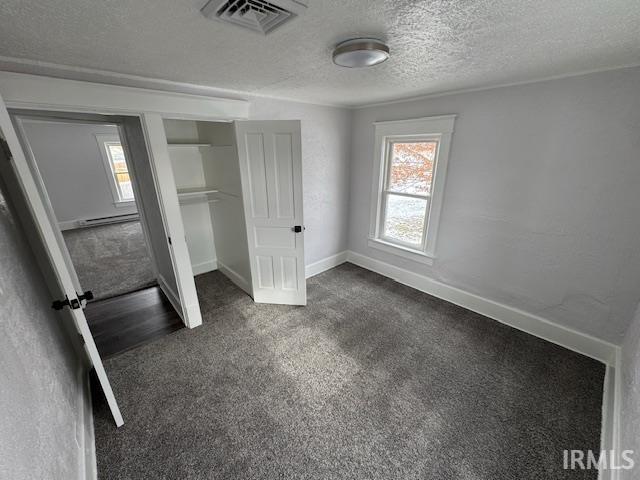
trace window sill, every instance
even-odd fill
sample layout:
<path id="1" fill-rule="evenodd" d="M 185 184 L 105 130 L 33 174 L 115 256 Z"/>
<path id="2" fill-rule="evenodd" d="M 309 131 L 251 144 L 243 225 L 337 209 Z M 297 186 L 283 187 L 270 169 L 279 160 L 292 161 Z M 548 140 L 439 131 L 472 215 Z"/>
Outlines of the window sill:
<path id="1" fill-rule="evenodd" d="M 394 244 L 380 239 L 370 237 L 368 240 L 368 246 L 382 251 L 420 263 L 428 265 L 433 265 L 434 261 L 434 257 L 422 251 L 420 251 Z"/>
<path id="2" fill-rule="evenodd" d="M 117 208 L 131 207 L 135 207 L 136 205 L 135 201 L 118 201 L 113 203 L 113 205 Z"/>

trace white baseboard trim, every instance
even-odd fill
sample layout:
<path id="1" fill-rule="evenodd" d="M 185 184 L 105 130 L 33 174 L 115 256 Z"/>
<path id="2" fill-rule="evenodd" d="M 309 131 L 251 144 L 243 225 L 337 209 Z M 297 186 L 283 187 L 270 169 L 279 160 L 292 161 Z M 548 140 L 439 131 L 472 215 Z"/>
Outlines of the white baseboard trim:
<path id="1" fill-rule="evenodd" d="M 95 438 L 91 395 L 90 376 L 90 370 L 88 363 L 82 362 L 78 369 L 78 407 L 76 431 L 76 437 L 79 449 L 79 473 L 78 478 L 84 478 L 87 480 L 97 480 L 97 464 L 95 444 Z"/>
<path id="2" fill-rule="evenodd" d="M 199 326 L 203 324 L 202 315 L 199 303 L 187 305 L 183 307 L 188 320 L 185 324 L 187 328 L 192 329 Z"/>
<path id="3" fill-rule="evenodd" d="M 58 225 L 61 231 L 83 228 L 88 228 L 96 226 L 129 222 L 139 220 L 140 218 L 136 212 L 129 214 L 120 214 L 91 219 L 82 218 L 71 220 L 58 222 Z"/>
<path id="4" fill-rule="evenodd" d="M 316 275 L 335 267 L 347 261 L 348 253 L 347 251 L 342 251 L 342 252 L 325 258 L 316 262 L 306 265 L 305 270 L 305 277 L 309 278 Z"/>
<path id="5" fill-rule="evenodd" d="M 78 225 L 77 220 L 72 220 L 70 221 L 62 221 L 58 222 L 58 225 L 61 231 L 69 230 L 78 228 Z"/>
<path id="6" fill-rule="evenodd" d="M 218 270 L 226 276 L 235 284 L 249 295 L 252 296 L 252 290 L 251 286 L 247 280 L 237 272 L 218 260 L 217 264 Z"/>
<path id="7" fill-rule="evenodd" d="M 618 346 L 597 338 L 551 322 L 543 318 L 509 306 L 479 296 L 445 284 L 430 278 L 349 250 L 346 261 L 388 277 L 406 285 L 488 317 L 520 330 L 600 361 L 607 365 L 614 365 Z"/>
<path id="8" fill-rule="evenodd" d="M 603 392 L 602 415 L 601 438 L 601 452 L 606 452 L 608 462 L 610 459 L 609 455 L 611 451 L 615 452 L 617 462 L 620 463 L 621 445 L 620 439 L 621 413 L 621 368 L 620 363 L 621 353 L 618 348 L 616 359 L 615 366 L 607 366 L 605 381 Z M 599 472 L 598 480 L 618 480 L 620 477 L 620 470 L 602 468 Z"/>
<path id="9" fill-rule="evenodd" d="M 179 315 L 186 327 L 191 329 L 201 325 L 202 323 L 202 317 L 200 308 L 198 303 L 187 305 L 182 305 L 179 296 L 168 284 L 166 280 L 159 272 L 157 279 L 160 287 L 165 294 L 176 311 Z"/>
<path id="10" fill-rule="evenodd" d="M 216 270 L 218 267 L 216 259 L 207 261 L 192 265 L 192 268 L 194 276 Z"/>
<path id="11" fill-rule="evenodd" d="M 610 450 L 614 450 L 620 456 L 624 447 L 622 444 L 622 396 L 623 392 L 622 363 L 622 350 L 619 346 L 616 350 L 616 356 L 613 385 L 614 389 L 612 397 L 609 401 L 609 405 L 613 404 L 613 412 L 612 419 L 613 425 L 611 426 L 612 438 Z M 621 476 L 620 470 L 611 470 L 610 477 L 606 480 L 618 480 Z M 636 460 L 636 468 L 639 468 L 637 457 Z"/>
<path id="12" fill-rule="evenodd" d="M 157 280 L 159 285 L 161 289 L 165 294 L 176 311 L 184 322 L 184 314 L 180 300 L 179 296 L 168 284 L 166 280 L 162 275 L 158 273 Z"/>

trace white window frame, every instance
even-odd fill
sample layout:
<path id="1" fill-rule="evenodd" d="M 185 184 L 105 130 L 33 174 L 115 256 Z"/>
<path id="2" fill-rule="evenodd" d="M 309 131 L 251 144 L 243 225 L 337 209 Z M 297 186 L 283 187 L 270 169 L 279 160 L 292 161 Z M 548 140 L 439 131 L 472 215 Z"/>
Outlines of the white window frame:
<path id="1" fill-rule="evenodd" d="M 96 139 L 102 158 L 109 185 L 114 201 L 113 203 L 115 207 L 126 207 L 135 206 L 135 199 L 131 200 L 125 200 L 121 199 L 120 189 L 116 179 L 111 160 L 111 155 L 108 149 L 108 145 L 116 143 L 120 145 L 122 144 L 120 137 L 118 135 L 102 134 L 95 134 Z"/>
<path id="2" fill-rule="evenodd" d="M 435 258 L 437 235 L 442 207 L 451 140 L 454 129 L 456 114 L 405 120 L 375 122 L 375 155 L 368 246 L 431 266 Z M 388 194 L 386 188 L 391 165 L 390 158 L 390 148 L 393 143 L 404 142 L 427 142 L 438 141 L 437 146 L 430 195 L 405 195 L 412 197 L 427 198 L 427 207 L 422 241 L 419 247 L 396 240 L 383 236 L 383 224 L 385 217 L 385 199 Z"/>

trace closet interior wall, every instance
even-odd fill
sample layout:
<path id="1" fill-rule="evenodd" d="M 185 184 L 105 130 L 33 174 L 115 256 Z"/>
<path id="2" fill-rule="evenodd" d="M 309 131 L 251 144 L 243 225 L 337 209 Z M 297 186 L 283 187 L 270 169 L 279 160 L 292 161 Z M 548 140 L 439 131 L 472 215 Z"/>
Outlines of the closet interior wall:
<path id="1" fill-rule="evenodd" d="M 195 275 L 218 269 L 246 292 L 251 294 L 251 278 L 240 174 L 233 123 L 166 119 L 164 123 L 168 145 L 191 263 Z"/>

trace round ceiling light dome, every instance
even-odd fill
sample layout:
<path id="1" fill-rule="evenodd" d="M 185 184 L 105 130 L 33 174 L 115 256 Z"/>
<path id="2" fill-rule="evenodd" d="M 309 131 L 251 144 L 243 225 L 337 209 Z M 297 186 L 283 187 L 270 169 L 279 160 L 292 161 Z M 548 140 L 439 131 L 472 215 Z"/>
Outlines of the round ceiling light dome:
<path id="1" fill-rule="evenodd" d="M 374 66 L 383 62 L 389 58 L 389 50 L 388 46 L 379 40 L 371 38 L 358 38 L 345 41 L 336 46 L 333 53 L 333 62 L 337 65 L 345 67 L 354 68 Z"/>

